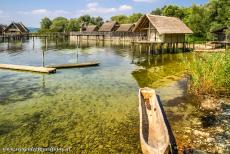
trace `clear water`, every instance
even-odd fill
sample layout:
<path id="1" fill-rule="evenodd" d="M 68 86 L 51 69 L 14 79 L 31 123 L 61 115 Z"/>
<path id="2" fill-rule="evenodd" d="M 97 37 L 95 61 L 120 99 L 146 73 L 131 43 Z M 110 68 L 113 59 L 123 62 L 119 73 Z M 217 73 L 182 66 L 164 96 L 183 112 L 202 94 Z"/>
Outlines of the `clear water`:
<path id="1" fill-rule="evenodd" d="M 175 133 L 178 144 L 187 140 L 180 132 L 186 127 L 193 125 L 192 121 L 198 120 L 196 113 L 196 106 L 189 97 L 185 97 L 186 93 L 186 81 L 176 82 L 183 75 L 184 69 L 180 62 L 183 59 L 189 59 L 190 54 L 186 53 L 182 54 L 164 55 L 148 55 L 139 52 L 128 46 L 119 46 L 103 45 L 99 46 L 83 44 L 79 45 L 74 42 L 64 41 L 59 41 L 56 45 L 56 41 L 49 41 L 47 48 L 42 39 L 35 39 L 35 43 L 31 40 L 21 42 L 5 43 L 0 43 L 0 63 L 20 64 L 38 66 L 42 66 L 42 51 L 44 51 L 44 61 L 45 65 L 81 62 L 97 60 L 101 63 L 99 67 L 80 68 L 64 69 L 58 70 L 56 74 L 44 74 L 25 72 L 4 70 L 0 70 L 0 148 L 7 147 L 53 147 L 70 148 L 75 153 L 141 153 L 139 138 L 139 120 L 137 92 L 139 87 L 150 86 L 148 87 L 156 88 L 162 99 L 170 122 Z"/>

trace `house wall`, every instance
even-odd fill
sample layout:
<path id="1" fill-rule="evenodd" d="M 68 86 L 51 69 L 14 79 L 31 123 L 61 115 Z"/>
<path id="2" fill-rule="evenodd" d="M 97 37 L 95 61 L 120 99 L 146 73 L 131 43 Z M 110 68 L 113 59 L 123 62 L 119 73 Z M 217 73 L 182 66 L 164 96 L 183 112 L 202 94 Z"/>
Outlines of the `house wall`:
<path id="1" fill-rule="evenodd" d="M 220 33 L 216 33 L 215 36 L 215 41 L 225 41 L 226 39 L 226 34 L 223 32 L 218 32 Z"/>
<path id="2" fill-rule="evenodd" d="M 181 43 L 185 42 L 185 34 L 160 34 L 153 25 L 149 23 L 149 26 L 147 32 L 147 34 L 148 38 L 147 36 L 148 41 L 154 42 L 171 43 Z"/>
<path id="3" fill-rule="evenodd" d="M 167 43 L 181 43 L 185 42 L 185 34 L 165 34 L 164 37 L 164 42 Z"/>
<path id="4" fill-rule="evenodd" d="M 21 34 L 21 32 L 16 29 L 10 29 L 4 32 L 6 34 Z"/>
<path id="5" fill-rule="evenodd" d="M 148 41 L 155 42 L 163 42 L 164 40 L 164 39 L 163 35 L 160 35 L 156 29 L 152 24 L 149 24 L 149 27 L 147 32 L 148 36 Z"/>
<path id="6" fill-rule="evenodd" d="M 22 34 L 19 29 L 18 29 L 13 25 L 9 25 L 11 26 L 7 28 L 4 32 L 4 34 L 8 35 L 13 34 L 18 35 Z"/>
<path id="7" fill-rule="evenodd" d="M 110 37 L 108 36 L 102 37 L 104 36 L 70 36 L 70 40 L 73 41 L 81 41 L 85 40 L 88 41 L 86 40 L 97 41 L 103 41 L 118 42 L 124 42 L 122 41 L 129 43 L 133 42 L 134 41 L 140 40 L 143 39 L 139 36 L 128 36 L 124 37 L 114 36 Z"/>

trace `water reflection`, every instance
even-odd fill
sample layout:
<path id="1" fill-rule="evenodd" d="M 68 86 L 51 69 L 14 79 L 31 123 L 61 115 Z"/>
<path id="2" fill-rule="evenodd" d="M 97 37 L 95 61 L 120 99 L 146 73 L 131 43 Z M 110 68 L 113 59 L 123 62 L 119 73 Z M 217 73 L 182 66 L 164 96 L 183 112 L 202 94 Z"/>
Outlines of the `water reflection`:
<path id="1" fill-rule="evenodd" d="M 195 101 L 190 97 L 186 96 L 186 80 L 175 81 L 183 76 L 184 68 L 180 61 L 189 60 L 192 54 L 182 54 L 146 55 L 145 52 L 140 52 L 133 47 L 125 44 L 119 45 L 115 45 L 103 42 L 97 44 L 94 42 L 78 43 L 65 40 L 51 40 L 39 39 L 35 39 L 24 42 L 20 45 L 16 43 L 12 43 L 8 48 L 6 43 L 0 45 L 0 59 L 1 63 L 8 63 L 39 66 L 42 66 L 42 54 L 44 50 L 44 65 L 81 62 L 97 60 L 102 64 L 98 67 L 65 69 L 59 71 L 55 74 L 50 75 L 0 70 L 0 147 L 61 147 L 66 148 L 70 147 L 74 153 L 141 153 L 139 138 L 139 120 L 137 92 L 138 88 L 146 86 L 156 88 L 161 98 L 170 122 L 175 133 L 177 141 L 182 145 L 188 140 L 188 136 L 181 133 L 192 126 L 200 126 L 200 117 L 199 113 L 196 109 Z M 21 46 L 18 51 L 16 46 Z"/>

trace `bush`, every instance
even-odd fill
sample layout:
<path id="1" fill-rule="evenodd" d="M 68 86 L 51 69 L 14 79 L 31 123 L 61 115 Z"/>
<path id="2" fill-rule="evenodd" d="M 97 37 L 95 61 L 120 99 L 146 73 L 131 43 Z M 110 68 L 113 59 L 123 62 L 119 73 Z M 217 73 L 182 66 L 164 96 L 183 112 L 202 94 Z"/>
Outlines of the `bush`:
<path id="1" fill-rule="evenodd" d="M 190 91 L 197 95 L 210 94 L 230 94 L 230 53 L 228 52 L 224 52 L 226 53 L 222 53 L 204 54 L 194 55 L 194 56 L 191 61 L 186 63 L 186 67 L 191 78 L 190 83 Z"/>

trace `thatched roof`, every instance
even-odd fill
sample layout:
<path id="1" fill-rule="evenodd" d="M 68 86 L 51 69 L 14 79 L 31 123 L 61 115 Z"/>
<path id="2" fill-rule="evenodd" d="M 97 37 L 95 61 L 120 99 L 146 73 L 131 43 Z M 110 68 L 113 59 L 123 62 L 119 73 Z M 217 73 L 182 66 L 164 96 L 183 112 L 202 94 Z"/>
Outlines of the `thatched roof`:
<path id="1" fill-rule="evenodd" d="M 180 34 L 193 33 L 181 20 L 175 17 L 167 17 L 165 16 L 151 15 L 148 14 L 140 18 L 133 31 L 138 32 L 136 31 L 140 31 L 142 28 L 146 28 L 146 26 L 148 27 L 149 22 L 153 25 L 160 34 Z"/>
<path id="2" fill-rule="evenodd" d="M 133 30 L 131 29 L 133 29 L 135 25 L 133 24 L 121 24 L 120 27 L 115 31 L 122 32 L 128 32 Z"/>
<path id="3" fill-rule="evenodd" d="M 85 31 L 88 32 L 98 31 L 98 26 L 94 25 L 90 25 L 88 26 L 87 26 Z"/>
<path id="4" fill-rule="evenodd" d="M 18 23 L 13 22 L 8 26 L 7 27 L 4 31 L 6 32 L 12 27 L 16 28 L 17 29 L 22 33 L 27 33 L 30 31 L 21 23 L 22 22 Z"/>
<path id="5" fill-rule="evenodd" d="M 228 29 L 230 29 L 230 27 L 226 26 L 222 26 L 224 27 L 217 28 L 212 30 L 211 33 L 216 33 L 223 32 Z"/>
<path id="6" fill-rule="evenodd" d="M 0 33 L 1 33 L 5 30 L 7 26 L 5 25 L 0 24 Z"/>
<path id="7" fill-rule="evenodd" d="M 103 24 L 99 29 L 98 31 L 103 32 L 117 31 L 115 30 L 118 28 L 119 24 L 117 22 L 113 21 L 109 21 L 104 23 Z"/>

